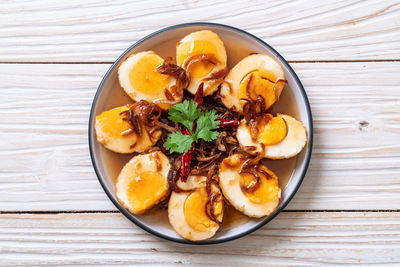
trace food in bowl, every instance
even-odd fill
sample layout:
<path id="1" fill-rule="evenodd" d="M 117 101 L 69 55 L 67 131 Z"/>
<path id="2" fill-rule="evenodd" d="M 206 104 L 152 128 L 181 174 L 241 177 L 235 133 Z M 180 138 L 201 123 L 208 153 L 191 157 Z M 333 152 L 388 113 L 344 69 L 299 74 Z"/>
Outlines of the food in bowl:
<path id="1" fill-rule="evenodd" d="M 121 87 L 135 103 L 105 111 L 96 117 L 95 124 L 97 140 L 106 148 L 116 153 L 133 154 L 121 171 L 116 182 L 116 196 L 121 205 L 135 215 L 151 214 L 157 208 L 167 208 L 170 226 L 183 238 L 194 241 L 212 238 L 230 217 L 228 211 L 234 209 L 250 218 L 261 218 L 274 212 L 279 204 L 282 192 L 277 172 L 272 170 L 270 159 L 276 160 L 292 158 L 301 152 L 307 142 L 307 133 L 302 123 L 292 115 L 285 114 L 281 108 L 280 113 L 274 112 L 274 107 L 279 101 L 286 82 L 282 68 L 272 57 L 262 54 L 252 54 L 245 57 L 232 68 L 228 68 L 229 55 L 218 35 L 210 31 L 198 31 L 183 37 L 176 45 L 176 63 L 170 58 L 163 59 L 153 51 L 143 51 L 130 56 L 119 65 L 118 76 Z"/>
<path id="2" fill-rule="evenodd" d="M 189 34 L 179 41 L 176 47 L 176 58 L 177 64 L 183 68 L 187 72 L 190 77 L 190 82 L 186 89 L 190 93 L 195 94 L 201 83 L 203 83 L 203 92 L 205 96 L 211 95 L 217 91 L 222 79 L 215 78 L 218 76 L 223 77 L 228 73 L 227 64 L 227 57 L 224 45 L 219 36 L 213 32 L 208 30 L 203 30 Z"/>

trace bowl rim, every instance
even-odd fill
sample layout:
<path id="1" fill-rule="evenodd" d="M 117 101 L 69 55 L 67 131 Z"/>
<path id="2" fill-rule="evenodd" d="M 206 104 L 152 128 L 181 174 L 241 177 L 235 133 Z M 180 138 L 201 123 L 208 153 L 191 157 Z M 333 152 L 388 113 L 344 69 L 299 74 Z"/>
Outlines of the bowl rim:
<path id="1" fill-rule="evenodd" d="M 109 68 L 98 87 L 91 106 L 88 127 L 88 139 L 91 161 L 97 177 L 103 189 L 108 197 L 111 201 L 125 217 L 144 230 L 160 238 L 179 243 L 186 244 L 201 245 L 222 243 L 234 240 L 250 234 L 265 225 L 278 215 L 288 204 L 297 192 L 305 177 L 311 157 L 313 145 L 313 122 L 310 104 L 304 88 L 300 80 L 297 75 L 289 64 L 277 51 L 264 41 L 258 37 L 241 29 L 228 25 L 218 23 L 204 22 L 191 22 L 189 23 L 178 24 L 163 28 L 148 35 L 136 42 L 123 52 Z M 248 36 L 267 48 L 286 65 L 289 72 L 293 77 L 295 82 L 300 90 L 301 95 L 305 103 L 307 115 L 310 118 L 309 123 L 309 131 L 308 135 L 309 139 L 307 148 L 304 167 L 301 171 L 300 177 L 292 192 L 279 208 L 262 221 L 243 232 L 225 238 L 197 241 L 193 241 L 182 238 L 177 238 L 166 235 L 149 227 L 138 220 L 116 200 L 106 186 L 99 170 L 96 164 L 92 136 L 94 128 L 94 110 L 96 106 L 99 95 L 103 88 L 104 84 L 112 72 L 126 55 L 133 49 L 145 41 L 161 33 L 178 28 L 191 27 L 193 26 L 207 26 L 232 30 Z"/>

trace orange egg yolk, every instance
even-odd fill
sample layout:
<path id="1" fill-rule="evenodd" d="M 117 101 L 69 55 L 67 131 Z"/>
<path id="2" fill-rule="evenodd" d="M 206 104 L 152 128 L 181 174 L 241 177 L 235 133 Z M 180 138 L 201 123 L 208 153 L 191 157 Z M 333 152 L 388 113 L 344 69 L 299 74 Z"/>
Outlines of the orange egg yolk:
<path id="1" fill-rule="evenodd" d="M 213 54 L 217 59 L 217 51 L 215 47 L 211 42 L 204 40 L 194 40 L 188 41 L 183 43 L 178 46 L 177 51 L 177 61 L 178 65 L 182 66 L 185 62 L 189 58 L 196 55 L 207 54 Z M 194 64 L 191 68 L 190 72 L 190 76 L 194 78 L 203 77 L 209 73 L 213 69 L 214 65 L 208 62 L 202 61 L 204 62 L 197 62 L 192 64 Z"/>
<path id="2" fill-rule="evenodd" d="M 129 106 L 123 106 L 121 107 L 115 108 L 104 112 L 97 116 L 96 119 L 102 130 L 105 134 L 111 137 L 122 137 L 121 133 L 131 128 L 130 124 L 127 121 L 123 120 L 123 116 L 119 114 L 129 108 Z"/>
<path id="3" fill-rule="evenodd" d="M 154 205 L 158 203 L 164 197 L 168 190 L 167 179 L 158 172 L 147 171 L 141 173 L 136 177 L 131 180 L 127 188 L 127 197 L 130 204 L 135 211 L 139 214 L 150 208 Z"/>
<path id="4" fill-rule="evenodd" d="M 189 195 L 185 202 L 184 207 L 184 213 L 186 222 L 193 228 L 199 231 L 209 232 L 213 228 L 217 226 L 218 224 L 210 219 L 206 214 L 205 207 L 208 200 L 208 196 L 205 188 L 198 188 L 193 192 Z M 222 202 L 214 202 L 214 214 L 219 221 L 222 218 L 223 206 Z"/>
<path id="5" fill-rule="evenodd" d="M 266 109 L 270 107 L 274 103 L 275 103 L 277 99 L 274 87 L 276 79 L 274 74 L 265 70 L 261 71 L 262 70 L 255 70 L 246 75 L 240 84 L 239 89 L 239 98 L 243 98 L 247 99 L 249 98 L 247 94 L 247 88 L 249 88 L 250 98 L 256 100 L 258 95 L 262 96 L 265 102 Z"/>
<path id="6" fill-rule="evenodd" d="M 249 192 L 242 190 L 244 194 L 249 200 L 251 202 L 259 204 L 268 202 L 273 201 L 277 201 L 279 198 L 280 188 L 278 182 L 278 178 L 272 171 L 265 167 L 261 168 L 271 176 L 267 177 L 260 173 L 260 184 L 258 188 L 253 192 Z M 256 183 L 256 178 L 250 174 L 246 173 L 240 175 L 240 184 L 241 188 L 245 188 L 255 183 Z"/>
<path id="7" fill-rule="evenodd" d="M 155 70 L 159 66 L 163 63 L 163 59 L 159 56 L 155 54 L 147 54 L 140 58 L 132 68 L 129 73 L 129 79 L 131 84 L 134 89 L 144 94 L 155 95 L 163 93 L 166 88 L 167 90 L 170 86 L 171 80 L 171 77 L 168 75 L 161 74 Z"/>
<path id="8" fill-rule="evenodd" d="M 265 145 L 272 145 L 276 144 L 280 142 L 285 138 L 287 133 L 287 129 L 286 124 L 283 118 L 279 116 L 275 117 L 273 117 L 269 122 L 263 125 L 261 125 L 257 140 Z"/>

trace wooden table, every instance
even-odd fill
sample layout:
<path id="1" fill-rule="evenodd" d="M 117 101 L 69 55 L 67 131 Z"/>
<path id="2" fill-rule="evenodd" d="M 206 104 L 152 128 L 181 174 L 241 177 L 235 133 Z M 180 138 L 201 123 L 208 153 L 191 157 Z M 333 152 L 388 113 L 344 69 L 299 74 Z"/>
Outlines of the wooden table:
<path id="1" fill-rule="evenodd" d="M 127 265 L 194 266 L 203 265 L 234 266 L 350 264 L 400 265 L 400 1 L 245 1 L 241 0 L 219 1 L 125 1 L 121 0 L 93 1 L 44 1 L 2 1 L 0 5 L 0 223 L 0 265 Z M 193 21 L 211 21 L 236 26 L 260 37 L 277 49 L 290 63 L 304 84 L 311 103 L 314 119 L 315 146 L 309 170 L 299 191 L 288 207 L 269 224 L 247 237 L 220 245 L 194 246 L 177 244 L 156 238 L 137 227 L 118 212 L 102 190 L 93 170 L 88 152 L 87 127 L 90 106 L 97 87 L 110 64 L 131 44 L 150 33 L 166 26 Z"/>

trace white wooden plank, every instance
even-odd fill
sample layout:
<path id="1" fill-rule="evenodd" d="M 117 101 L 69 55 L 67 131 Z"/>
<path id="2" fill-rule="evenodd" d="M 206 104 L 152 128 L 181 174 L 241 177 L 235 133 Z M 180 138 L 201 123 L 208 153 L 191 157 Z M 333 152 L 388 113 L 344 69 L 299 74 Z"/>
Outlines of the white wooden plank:
<path id="1" fill-rule="evenodd" d="M 177 244 L 154 237 L 134 225 L 120 214 L 101 214 L 15 215 L 0 214 L 0 266 L 18 265 L 27 266 L 50 265 L 94 265 L 161 266 L 293 266 L 320 266 L 324 264 L 372 264 L 378 266 L 386 264 L 395 266 L 400 264 L 400 213 L 396 212 L 345 213 L 331 212 L 316 213 L 286 212 L 279 215 L 267 225 L 250 235 L 235 241 L 217 245 L 196 246 Z"/>
<path id="2" fill-rule="evenodd" d="M 400 185 L 398 181 L 400 174 L 400 92 L 398 88 L 399 76 L 393 75 L 400 67 L 399 63 L 366 63 L 330 64 L 292 64 L 303 82 L 310 100 L 314 119 L 314 149 L 309 171 L 299 192 L 289 206 L 289 209 L 318 208 L 328 207 L 332 209 L 398 209 L 400 202 L 398 195 L 400 191 Z"/>
<path id="3" fill-rule="evenodd" d="M 166 2 L 160 0 L 140 1 L 109 0 L 100 2 L 93 0 L 84 1 L 79 0 L 61 1 L 39 0 L 41 1 L 3 1 L 0 7 L 0 62 L 44 62 L 48 61 L 89 62 L 112 62 L 123 51 L 137 40 L 163 27 L 186 22 L 203 21 L 222 23 L 242 28 L 260 37 L 272 45 L 289 60 L 325 60 L 400 59 L 400 19 L 400 3 L 394 0 L 356 1 L 300 1 L 244 1 L 240 0 L 210 1 L 185 1 L 175 0 Z"/>
<path id="4" fill-rule="evenodd" d="M 2 97 L 0 104 L 0 192 L 0 210 L 12 211 L 33 210 L 115 210 L 100 187 L 91 165 L 87 142 L 87 125 L 91 102 L 98 84 L 109 65 L 92 64 L 0 64 L 0 93 Z M 287 209 L 318 209 L 322 210 L 353 209 L 398 209 L 400 205 L 400 182 L 400 147 L 399 143 L 400 123 L 400 77 L 398 73 L 400 62 L 369 63 L 302 63 L 292 64 L 303 82 L 309 96 L 315 121 L 315 148 L 309 171 L 299 191 Z"/>

